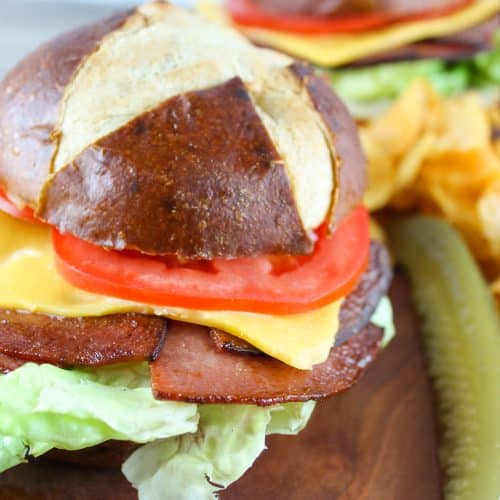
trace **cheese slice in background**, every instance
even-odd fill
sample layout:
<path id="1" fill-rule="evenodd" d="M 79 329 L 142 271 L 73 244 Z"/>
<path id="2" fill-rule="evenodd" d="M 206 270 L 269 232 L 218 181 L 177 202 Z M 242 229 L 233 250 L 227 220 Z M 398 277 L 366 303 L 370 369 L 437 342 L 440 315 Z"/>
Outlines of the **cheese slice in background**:
<path id="1" fill-rule="evenodd" d="M 54 255 L 49 228 L 20 221 L 0 212 L 0 308 L 22 310 L 68 317 L 101 316 L 119 313 L 135 312 L 162 316 L 177 320 L 221 329 L 246 341 L 271 356 L 299 369 L 310 369 L 313 365 L 325 361 L 334 342 L 339 325 L 338 317 L 342 301 L 338 301 L 310 312 L 285 316 L 278 316 L 236 311 L 208 311 L 162 307 L 123 300 L 86 292 L 73 286 L 61 278 L 56 269 Z"/>
<path id="2" fill-rule="evenodd" d="M 304 59 L 318 65 L 328 67 L 351 63 L 361 58 L 406 45 L 421 40 L 432 38 L 437 38 L 456 33 L 476 25 L 492 17 L 500 12 L 500 0 L 478 0 L 468 6 L 452 14 L 435 18 L 399 23 L 386 28 L 350 35 L 341 34 L 321 35 L 312 35 L 292 34 L 271 30 L 235 26 L 252 40 L 260 44 L 280 50 L 290 55 Z M 208 0 L 201 0 L 198 4 L 198 11 L 210 19 L 225 23 L 231 23 L 230 17 L 224 8 L 222 3 Z"/>

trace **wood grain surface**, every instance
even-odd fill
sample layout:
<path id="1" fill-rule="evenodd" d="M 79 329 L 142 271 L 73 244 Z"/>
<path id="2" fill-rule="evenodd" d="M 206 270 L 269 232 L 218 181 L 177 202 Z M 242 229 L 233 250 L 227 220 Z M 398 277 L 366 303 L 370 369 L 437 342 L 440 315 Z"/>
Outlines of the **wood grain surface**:
<path id="1" fill-rule="evenodd" d="M 268 441 L 268 449 L 245 476 L 222 495 L 222 499 L 281 499 L 285 500 L 320 499 L 364 500 L 433 500 L 441 498 L 431 391 L 425 371 L 418 333 L 417 321 L 412 309 L 407 284 L 401 276 L 397 276 L 391 291 L 396 314 L 397 337 L 379 357 L 362 380 L 351 390 L 326 402 L 320 403 L 307 429 L 297 437 L 271 436 Z M 41 460 L 31 464 L 20 466 L 0 476 L 0 498 L 8 500 L 129 500 L 137 498 L 135 493 L 118 471 L 78 467 Z"/>

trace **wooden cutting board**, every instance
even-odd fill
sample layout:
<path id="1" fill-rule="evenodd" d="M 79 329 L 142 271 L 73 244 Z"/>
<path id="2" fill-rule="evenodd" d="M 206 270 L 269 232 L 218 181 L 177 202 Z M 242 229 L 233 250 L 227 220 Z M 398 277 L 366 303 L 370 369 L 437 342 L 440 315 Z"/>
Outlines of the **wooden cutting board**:
<path id="1" fill-rule="evenodd" d="M 272 436 L 268 439 L 268 449 L 245 476 L 221 496 L 225 499 L 266 499 L 301 500 L 305 499 L 380 500 L 432 500 L 441 498 L 432 398 L 421 351 L 416 318 L 411 306 L 408 286 L 402 276 L 397 276 L 391 291 L 396 317 L 397 337 L 375 362 L 365 376 L 354 388 L 328 401 L 320 403 L 308 427 L 298 437 Z M 136 498 L 136 493 L 118 471 L 79 467 L 40 460 L 35 463 L 20 466 L 0 476 L 0 499 L 11 500 L 127 500 Z"/>

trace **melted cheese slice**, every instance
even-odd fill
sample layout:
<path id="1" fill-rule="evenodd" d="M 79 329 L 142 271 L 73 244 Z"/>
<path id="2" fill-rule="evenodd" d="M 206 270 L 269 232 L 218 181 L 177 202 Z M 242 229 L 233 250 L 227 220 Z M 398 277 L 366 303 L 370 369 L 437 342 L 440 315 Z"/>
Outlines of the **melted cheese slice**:
<path id="1" fill-rule="evenodd" d="M 271 356 L 299 369 L 308 369 L 326 359 L 335 339 L 335 335 L 339 325 L 338 316 L 342 300 L 318 309 L 307 313 L 285 316 L 276 316 L 236 311 L 207 311 L 160 307 L 88 293 L 73 286 L 60 277 L 55 267 L 54 257 L 49 228 L 30 224 L 13 218 L 0 212 L 0 307 L 70 317 L 111 315 L 117 313 L 135 312 L 158 315 L 186 322 L 218 328 L 245 340 Z"/>
<path id="2" fill-rule="evenodd" d="M 353 35 L 338 34 L 326 35 L 308 35 L 290 34 L 271 30 L 237 27 L 247 36 L 254 41 L 265 46 L 273 47 L 291 55 L 302 58 L 322 66 L 335 66 L 352 62 L 358 59 L 412 43 L 424 39 L 441 37 L 455 33 L 476 25 L 488 19 L 500 11 L 500 0 L 478 0 L 470 5 L 450 15 L 437 18 L 400 23 L 387 28 Z M 207 0 L 201 0 L 198 6 L 199 11 L 208 17 L 228 24 L 230 20 L 220 3 Z"/>

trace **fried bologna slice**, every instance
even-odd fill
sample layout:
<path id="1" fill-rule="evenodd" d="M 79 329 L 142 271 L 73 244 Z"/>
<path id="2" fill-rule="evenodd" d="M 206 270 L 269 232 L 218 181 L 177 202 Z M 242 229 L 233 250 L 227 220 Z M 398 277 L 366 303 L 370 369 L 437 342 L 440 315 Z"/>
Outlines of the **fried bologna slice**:
<path id="1" fill-rule="evenodd" d="M 128 361 L 155 360 L 162 346 L 167 329 L 167 322 L 164 318 L 134 314 L 125 314 L 102 317 L 66 318 L 6 310 L 0 310 L 0 370 L 6 371 L 14 369 L 21 364 L 21 360 L 65 366 L 99 366 Z"/>
<path id="2" fill-rule="evenodd" d="M 344 344 L 331 350 L 329 358 L 323 363 L 315 366 L 313 370 L 298 370 L 270 357 L 256 356 L 245 354 L 234 354 L 215 349 L 206 329 L 195 325 L 173 322 L 170 326 L 168 335 L 163 349 L 157 361 L 151 363 L 151 374 L 153 391 L 157 399 L 173 400 L 200 403 L 228 403 L 253 404 L 264 406 L 287 402 L 297 402 L 315 399 L 322 399 L 347 389 L 355 383 L 375 357 L 383 334 L 382 330 L 371 324 Z"/>
<path id="3" fill-rule="evenodd" d="M 6 355 L 0 353 L 0 373 L 5 374 L 16 369 L 26 362 L 25 361 L 17 358 Z"/>
<path id="4" fill-rule="evenodd" d="M 216 348 L 203 327 L 172 321 L 167 343 L 157 361 L 151 363 L 152 386 L 157 399 L 185 401 L 201 403 L 245 403 L 264 406 L 283 402 L 304 401 L 312 399 L 322 399 L 347 389 L 356 382 L 376 356 L 383 331 L 371 324 L 342 345 L 333 348 L 327 361 L 317 366 L 311 371 L 298 370 L 270 357 L 231 353 L 220 351 Z M 0 373 L 8 373 L 28 361 L 0 354 Z"/>
<path id="5" fill-rule="evenodd" d="M 362 277 L 357 287 L 345 300 L 341 308 L 339 318 L 340 327 L 335 339 L 336 345 L 340 345 L 361 330 L 369 323 L 370 319 L 383 296 L 387 294 L 391 282 L 393 277 L 393 272 L 389 253 L 386 247 L 382 244 L 378 242 L 372 241 L 370 251 L 370 262 L 368 268 Z"/>

